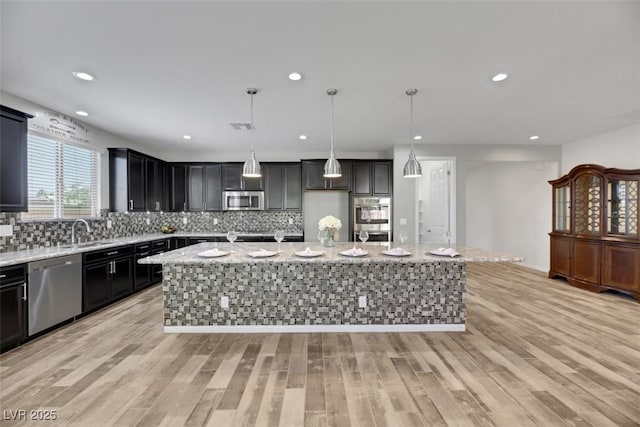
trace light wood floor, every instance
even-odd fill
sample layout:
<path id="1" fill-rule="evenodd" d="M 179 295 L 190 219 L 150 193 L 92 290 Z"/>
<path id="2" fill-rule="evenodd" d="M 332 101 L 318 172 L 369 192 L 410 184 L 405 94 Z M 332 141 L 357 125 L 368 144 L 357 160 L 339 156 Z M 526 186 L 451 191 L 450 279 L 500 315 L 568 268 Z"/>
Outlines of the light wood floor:
<path id="1" fill-rule="evenodd" d="M 34 422 L 30 425 L 125 426 L 238 426 L 249 425 L 272 426 L 437 426 L 441 425 L 554 426 L 639 426 L 640 418 L 640 304 L 620 296 L 587 292 L 546 278 L 544 274 L 513 265 L 469 265 L 468 321 L 466 333 L 177 335 L 162 333 L 161 291 L 158 286 L 0 357 L 0 416 L 6 419 L 8 410 L 52 409 L 58 413 L 56 422 Z M 22 425 L 3 419 L 1 425 Z"/>

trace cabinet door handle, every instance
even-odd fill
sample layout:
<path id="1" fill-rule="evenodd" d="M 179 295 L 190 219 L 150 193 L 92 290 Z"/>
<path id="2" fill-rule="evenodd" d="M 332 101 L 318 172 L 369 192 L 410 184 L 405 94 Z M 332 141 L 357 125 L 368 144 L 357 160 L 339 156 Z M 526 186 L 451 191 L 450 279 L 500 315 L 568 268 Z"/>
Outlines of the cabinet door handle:
<path id="1" fill-rule="evenodd" d="M 116 272 L 116 262 L 114 261 L 112 261 L 113 269 L 113 274 L 117 273 Z"/>
<path id="2" fill-rule="evenodd" d="M 27 287 L 26 283 L 24 283 L 22 284 L 23 288 L 23 296 L 22 298 L 25 302 L 27 299 Z"/>
<path id="3" fill-rule="evenodd" d="M 186 211 L 187 209 L 187 204 L 185 201 L 183 204 L 183 211 Z"/>
<path id="4" fill-rule="evenodd" d="M 150 245 L 146 245 L 138 247 L 138 249 L 143 250 L 143 249 L 147 249 L 149 246 Z"/>
<path id="5" fill-rule="evenodd" d="M 156 201 L 156 211 L 159 211 L 160 209 L 160 202 L 158 201 Z"/>
<path id="6" fill-rule="evenodd" d="M 0 274 L 0 279 L 7 277 L 6 274 Z"/>
<path id="7" fill-rule="evenodd" d="M 118 254 L 119 251 L 111 251 L 113 252 L 109 252 L 105 255 L 109 256 Z"/>
<path id="8" fill-rule="evenodd" d="M 132 210 L 134 209 L 134 202 L 135 201 L 131 200 L 129 202 L 129 209 Z"/>

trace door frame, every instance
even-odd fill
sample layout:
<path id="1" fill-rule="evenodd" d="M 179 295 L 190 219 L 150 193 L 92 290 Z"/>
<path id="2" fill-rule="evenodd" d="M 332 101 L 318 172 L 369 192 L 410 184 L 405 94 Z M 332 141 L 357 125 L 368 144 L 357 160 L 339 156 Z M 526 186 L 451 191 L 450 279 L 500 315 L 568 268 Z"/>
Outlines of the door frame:
<path id="1" fill-rule="evenodd" d="M 423 167 L 424 162 L 436 161 L 440 162 L 445 161 L 449 161 L 450 169 L 449 173 L 448 210 L 448 225 L 451 245 L 455 246 L 457 241 L 456 212 L 456 158 L 451 156 L 419 156 L 417 159 Z M 415 199 L 414 208 L 414 241 L 419 243 L 419 201 L 420 185 L 415 185 L 414 201 Z"/>

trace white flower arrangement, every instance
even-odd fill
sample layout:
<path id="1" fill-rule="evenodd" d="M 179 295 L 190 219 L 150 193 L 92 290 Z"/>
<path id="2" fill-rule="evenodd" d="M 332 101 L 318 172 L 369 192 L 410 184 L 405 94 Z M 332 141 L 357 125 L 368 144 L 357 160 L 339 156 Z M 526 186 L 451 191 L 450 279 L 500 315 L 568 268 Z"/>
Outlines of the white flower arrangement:
<path id="1" fill-rule="evenodd" d="M 330 215 L 323 217 L 319 222 L 319 230 L 325 230 L 330 229 L 334 231 L 341 229 L 342 225 L 341 220 L 331 215 Z"/>

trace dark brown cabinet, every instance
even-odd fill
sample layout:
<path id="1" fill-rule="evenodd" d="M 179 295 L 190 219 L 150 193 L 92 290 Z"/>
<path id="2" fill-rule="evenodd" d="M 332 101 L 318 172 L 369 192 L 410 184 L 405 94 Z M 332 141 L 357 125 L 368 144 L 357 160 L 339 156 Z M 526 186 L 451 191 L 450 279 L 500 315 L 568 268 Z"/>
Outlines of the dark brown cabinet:
<path id="1" fill-rule="evenodd" d="M 339 160 L 342 171 L 342 176 L 338 178 L 324 178 L 324 165 L 327 160 L 304 160 L 302 163 L 302 171 L 304 186 L 304 190 L 351 190 L 352 170 L 352 160 Z"/>
<path id="2" fill-rule="evenodd" d="M 161 211 L 168 210 L 169 202 L 167 189 L 168 181 L 166 164 L 160 160 L 126 148 L 109 148 L 109 183 L 110 207 L 112 211 L 121 212 L 130 211 L 128 212 Z"/>
<path id="3" fill-rule="evenodd" d="M 382 160 L 378 161 L 354 161 L 352 169 L 353 171 L 353 196 L 391 196 L 392 192 L 392 161 L 388 160 Z"/>
<path id="4" fill-rule="evenodd" d="M 297 211 L 302 209 L 302 196 L 301 167 L 300 163 L 263 163 L 262 167 L 265 183 L 265 210 L 274 210 Z"/>
<path id="5" fill-rule="evenodd" d="M 167 187 L 168 180 L 167 175 L 167 168 L 165 162 L 153 158 L 147 157 L 144 159 L 145 167 L 145 210 L 150 212 L 167 211 L 169 206 L 168 200 Z"/>
<path id="6" fill-rule="evenodd" d="M 221 164 L 194 164 L 188 166 L 188 211 L 220 211 L 222 208 L 222 199 Z"/>
<path id="7" fill-rule="evenodd" d="M 147 264 L 139 264 L 138 261 L 143 258 L 151 256 L 152 248 L 151 242 L 146 242 L 135 245 L 134 252 L 134 289 L 137 290 L 145 288 L 151 284 L 151 272 L 152 274 L 151 266 Z"/>
<path id="8" fill-rule="evenodd" d="M 83 312 L 87 312 L 105 305 L 123 296 L 130 294 L 134 290 L 133 251 L 131 245 L 91 252 L 83 254 Z"/>
<path id="9" fill-rule="evenodd" d="M 222 187 L 224 191 L 260 191 L 264 190 L 264 186 L 263 177 L 257 178 L 246 178 L 242 176 L 243 163 L 226 163 L 222 165 Z"/>
<path id="10" fill-rule="evenodd" d="M 184 164 L 168 164 L 169 174 L 170 204 L 169 210 L 173 212 L 187 211 L 188 177 L 188 166 Z"/>
<path id="11" fill-rule="evenodd" d="M 0 105 L 0 212 L 27 212 L 28 208 L 27 159 L 27 120 L 34 116 Z"/>
<path id="12" fill-rule="evenodd" d="M 26 337 L 26 273 L 24 265 L 18 265 L 4 268 L 0 268 L 0 352 L 3 352 L 21 343 Z"/>
<path id="13" fill-rule="evenodd" d="M 553 186 L 553 230 L 550 234 L 551 252 L 549 277 L 562 277 L 567 279 L 572 285 L 599 292 L 609 289 L 627 292 L 640 301 L 640 239 L 638 230 L 640 226 L 638 212 L 639 204 L 640 170 L 626 170 L 606 168 L 598 165 L 578 165 L 566 175 L 549 183 Z"/>

